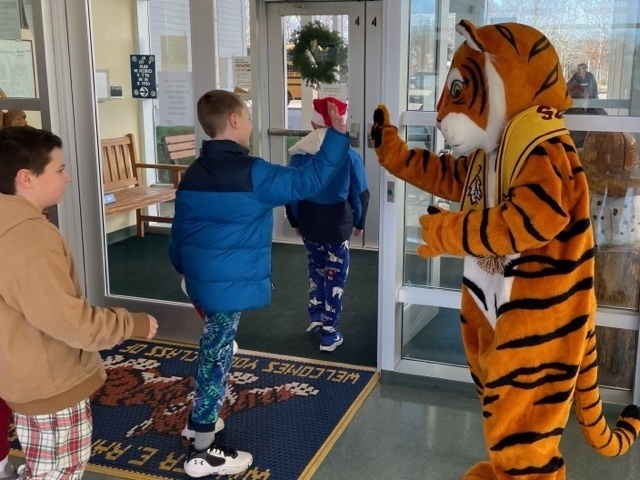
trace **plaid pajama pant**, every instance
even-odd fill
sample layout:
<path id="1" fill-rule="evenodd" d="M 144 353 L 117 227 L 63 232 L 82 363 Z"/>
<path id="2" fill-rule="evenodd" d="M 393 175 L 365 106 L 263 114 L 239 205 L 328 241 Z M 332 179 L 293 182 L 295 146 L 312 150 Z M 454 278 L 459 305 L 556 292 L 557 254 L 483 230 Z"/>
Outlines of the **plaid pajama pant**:
<path id="1" fill-rule="evenodd" d="M 19 480 L 41 479 L 46 480 L 79 480 L 82 476 L 90 457 L 92 441 L 91 440 L 93 427 L 89 399 L 84 399 L 74 406 L 52 414 L 29 416 L 22 415 L 14 412 L 14 421 L 18 438 L 25 455 L 26 465 L 20 472 Z"/>

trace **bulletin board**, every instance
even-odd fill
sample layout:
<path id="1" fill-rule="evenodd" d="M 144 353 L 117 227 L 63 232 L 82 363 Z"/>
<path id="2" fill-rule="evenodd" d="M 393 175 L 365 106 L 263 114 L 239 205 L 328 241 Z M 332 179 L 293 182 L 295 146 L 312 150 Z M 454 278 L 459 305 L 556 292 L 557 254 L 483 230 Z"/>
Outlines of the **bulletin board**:
<path id="1" fill-rule="evenodd" d="M 0 40 L 0 88 L 5 92 L 8 97 L 13 97 L 36 98 L 35 69 L 35 65 L 33 53 L 33 46 L 31 40 Z"/>

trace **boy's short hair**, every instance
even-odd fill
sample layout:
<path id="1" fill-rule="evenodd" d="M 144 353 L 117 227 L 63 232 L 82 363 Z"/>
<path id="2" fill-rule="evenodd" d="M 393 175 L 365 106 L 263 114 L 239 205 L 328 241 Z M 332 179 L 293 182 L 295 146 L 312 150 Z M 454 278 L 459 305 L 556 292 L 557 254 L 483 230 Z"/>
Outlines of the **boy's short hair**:
<path id="1" fill-rule="evenodd" d="M 197 114 L 199 122 L 205 132 L 209 137 L 214 138 L 226 128 L 228 117 L 232 114 L 241 114 L 244 106 L 244 104 L 237 94 L 223 90 L 212 90 L 201 96 L 197 104 Z"/>
<path id="2" fill-rule="evenodd" d="M 56 135 L 46 130 L 39 129 L 29 126 L 8 127 L 0 130 L 0 193 L 10 195 L 16 195 L 15 180 L 18 172 L 23 169 L 27 169 L 37 176 L 43 173 L 51 159 L 50 154 L 56 148 L 62 148 L 62 140 Z"/>

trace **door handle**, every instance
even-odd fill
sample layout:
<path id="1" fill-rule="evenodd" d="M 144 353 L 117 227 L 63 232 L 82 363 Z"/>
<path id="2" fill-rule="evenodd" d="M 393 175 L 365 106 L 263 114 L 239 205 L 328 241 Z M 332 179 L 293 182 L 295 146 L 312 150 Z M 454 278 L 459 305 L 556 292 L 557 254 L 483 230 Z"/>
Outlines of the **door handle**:
<path id="1" fill-rule="evenodd" d="M 267 131 L 268 134 L 274 136 L 283 136 L 292 137 L 290 136 L 299 137 L 303 137 L 310 133 L 312 130 L 291 129 L 279 128 L 269 128 Z"/>
<path id="2" fill-rule="evenodd" d="M 358 123 L 352 123 L 350 128 L 349 135 L 351 147 L 357 148 L 360 147 L 360 124 Z"/>

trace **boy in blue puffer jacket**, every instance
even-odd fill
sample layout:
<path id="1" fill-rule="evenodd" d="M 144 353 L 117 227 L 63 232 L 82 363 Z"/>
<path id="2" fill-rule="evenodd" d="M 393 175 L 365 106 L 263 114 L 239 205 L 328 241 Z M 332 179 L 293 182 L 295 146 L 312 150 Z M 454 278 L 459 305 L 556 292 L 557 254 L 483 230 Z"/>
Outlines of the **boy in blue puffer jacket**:
<path id="1" fill-rule="evenodd" d="M 350 263 L 349 242 L 351 235 L 359 236 L 364 228 L 369 196 L 363 160 L 358 153 L 349 149 L 349 161 L 343 165 L 340 171 L 324 189 L 309 199 L 287 205 L 286 212 L 290 224 L 303 239 L 308 260 L 309 296 L 308 314 L 310 319 L 307 332 L 321 333 L 319 350 L 331 352 L 343 343 L 343 337 L 338 328 L 345 285 Z M 327 107 L 331 104 L 336 106 L 340 115 L 347 118 L 347 104 L 333 97 L 313 100 L 314 110 L 311 123 L 314 130 L 290 148 L 289 153 L 293 154 L 290 165 L 297 167 L 312 161 L 326 135 L 330 120 Z"/>
<path id="2" fill-rule="evenodd" d="M 326 140 L 311 162 L 299 168 L 280 166 L 249 155 L 248 147 L 252 128 L 248 109 L 236 94 L 222 90 L 214 90 L 202 95 L 197 104 L 198 121 L 212 141 L 204 142 L 201 155 L 186 171 L 177 191 L 169 254 L 173 267 L 184 277 L 188 296 L 205 317 L 204 331 L 200 341 L 193 406 L 189 424 L 195 431 L 195 440 L 184 463 L 185 472 L 192 477 L 211 475 L 233 475 L 245 470 L 253 463 L 251 454 L 224 447 L 215 441 L 215 428 L 225 395 L 228 374 L 232 358 L 232 347 L 242 310 L 270 305 L 271 295 L 271 256 L 273 208 L 313 196 L 328 184 L 349 158 L 349 141 L 344 121 L 333 106 L 329 111 L 332 128 L 327 131 Z"/>

